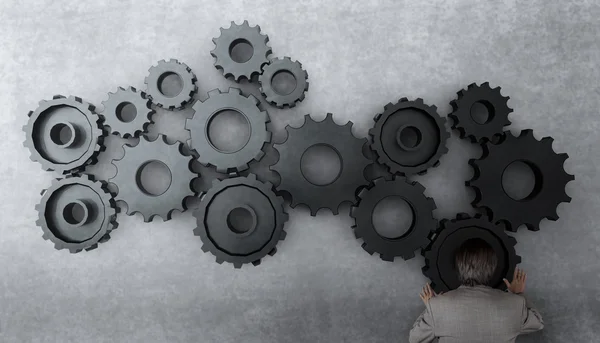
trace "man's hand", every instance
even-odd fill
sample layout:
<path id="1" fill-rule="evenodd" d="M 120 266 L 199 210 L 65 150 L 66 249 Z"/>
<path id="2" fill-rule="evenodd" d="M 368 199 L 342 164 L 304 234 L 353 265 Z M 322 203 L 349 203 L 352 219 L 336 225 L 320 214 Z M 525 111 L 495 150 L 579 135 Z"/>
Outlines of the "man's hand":
<path id="1" fill-rule="evenodd" d="M 523 293 L 525 289 L 525 287 L 527 276 L 525 272 L 522 269 L 516 268 L 515 269 L 513 277 L 512 282 L 508 283 L 510 282 L 506 279 L 502 279 L 506 285 L 508 290 L 513 293 L 518 294 Z"/>
<path id="2" fill-rule="evenodd" d="M 429 283 L 427 283 L 423 288 L 420 294 L 420 298 L 421 298 L 426 306 L 429 300 L 437 295 L 431 288 Z M 442 294 L 444 293 L 440 293 L 440 295 Z"/>

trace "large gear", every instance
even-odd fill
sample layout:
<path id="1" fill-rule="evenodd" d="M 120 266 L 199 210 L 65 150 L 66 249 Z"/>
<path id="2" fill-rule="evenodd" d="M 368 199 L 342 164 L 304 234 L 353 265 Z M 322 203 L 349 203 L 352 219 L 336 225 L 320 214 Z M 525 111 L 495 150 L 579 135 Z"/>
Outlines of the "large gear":
<path id="1" fill-rule="evenodd" d="M 489 286 L 503 289 L 505 285 L 502 279 L 512 275 L 517 264 L 521 262 L 521 257 L 516 254 L 515 247 L 517 242 L 515 238 L 506 234 L 504 230 L 490 222 L 485 216 L 477 214 L 473 217 L 463 213 L 451 220 L 445 219 L 441 221 L 438 229 L 432 238 L 432 243 L 424 250 L 425 265 L 422 269 L 424 275 L 430 279 L 432 288 L 437 292 L 444 292 L 458 288 L 460 284 L 454 263 L 455 251 L 465 242 L 470 239 L 478 238 L 487 242 L 494 250 L 498 259 L 498 265 Z"/>
<path id="2" fill-rule="evenodd" d="M 165 221 L 169 220 L 174 210 L 182 212 L 186 209 L 184 201 L 186 197 L 196 195 L 192 188 L 192 183 L 197 176 L 190 168 L 194 157 L 184 155 L 182 151 L 184 144 L 179 142 L 170 145 L 164 135 L 160 135 L 155 141 L 148 140 L 144 135 L 137 146 L 124 145 L 125 154 L 121 159 L 113 160 L 112 164 L 117 168 L 117 174 L 109 180 L 118 187 L 118 193 L 115 199 L 124 201 L 128 208 L 127 214 L 132 215 L 136 213 L 142 214 L 145 222 L 151 221 L 155 216 L 159 216 Z M 160 162 L 170 171 L 171 182 L 166 190 L 160 194 L 150 194 L 144 188 L 139 179 L 143 168 L 153 162 Z"/>
<path id="3" fill-rule="evenodd" d="M 270 61 L 270 63 L 263 68 L 263 72 L 259 77 L 260 91 L 265 98 L 270 104 L 279 108 L 290 107 L 295 107 L 297 102 L 301 102 L 305 98 L 305 94 L 309 87 L 308 74 L 302 67 L 301 63 L 297 61 L 292 61 L 289 56 L 282 59 L 277 58 Z M 281 73 L 287 73 L 292 75 L 295 81 L 295 88 L 286 93 L 280 93 L 273 84 L 273 79 Z"/>
<path id="4" fill-rule="evenodd" d="M 95 249 L 99 243 L 107 241 L 110 237 L 110 232 L 117 228 L 116 216 L 118 211 L 114 199 L 107 189 L 104 182 L 96 181 L 90 176 L 70 176 L 63 179 L 54 179 L 50 188 L 44 191 L 41 201 L 36 207 L 40 218 L 35 223 L 43 229 L 43 239 L 52 241 L 56 249 L 67 249 L 72 253 Z"/>
<path id="5" fill-rule="evenodd" d="M 417 182 L 408 182 L 403 178 L 394 176 L 390 181 L 380 178 L 374 180 L 372 184 L 360 191 L 357 197 L 357 204 L 351 208 L 350 216 L 356 221 L 353 227 L 356 238 L 363 240 L 362 248 L 370 254 L 378 253 L 384 261 L 393 261 L 395 257 L 401 256 L 405 260 L 413 258 L 415 250 L 424 248 L 430 243 L 429 236 L 437 225 L 437 221 L 433 216 L 433 212 L 436 207 L 434 200 L 424 195 L 425 187 Z M 413 216 L 413 220 L 409 230 L 403 235 L 397 238 L 390 238 L 382 236 L 376 231 L 372 218 L 376 206 L 383 200 L 390 197 L 401 197 L 410 206 Z"/>
<path id="6" fill-rule="evenodd" d="M 268 57 L 272 53 L 272 49 L 267 44 L 269 40 L 268 36 L 261 33 L 260 26 L 251 27 L 246 19 L 241 25 L 237 25 L 233 20 L 229 29 L 220 28 L 221 34 L 212 40 L 215 45 L 215 49 L 211 51 L 211 55 L 215 58 L 215 65 L 216 69 L 221 70 L 226 78 L 231 78 L 237 82 L 243 79 L 251 81 L 253 76 L 257 76 L 261 74 L 263 66 L 269 63 Z M 252 56 L 247 61 L 241 62 L 235 61 L 232 57 L 232 49 L 238 44 L 249 44 L 253 50 Z"/>
<path id="7" fill-rule="evenodd" d="M 142 132 L 146 132 L 147 128 L 151 123 L 151 116 L 156 112 L 150 107 L 151 102 L 147 97 L 145 92 L 138 91 L 133 87 L 126 88 L 118 87 L 116 92 L 108 94 L 108 99 L 102 103 L 104 108 L 99 114 L 104 118 L 104 125 L 108 126 L 113 134 L 121 135 L 123 138 L 134 137 L 138 137 Z M 134 116 L 130 119 L 123 116 L 123 112 L 128 107 L 132 107 Z"/>
<path id="8" fill-rule="evenodd" d="M 84 170 L 87 164 L 96 163 L 98 153 L 104 150 L 103 141 L 106 134 L 103 130 L 102 118 L 95 113 L 95 107 L 78 97 L 71 96 L 67 98 L 61 95 L 55 95 L 52 100 L 42 100 L 36 110 L 28 113 L 29 119 L 27 124 L 23 127 L 26 137 L 23 145 L 30 150 L 32 161 L 39 162 L 45 171 L 55 171 L 62 174 L 74 173 Z"/>
<path id="9" fill-rule="evenodd" d="M 451 101 L 453 112 L 447 116 L 453 119 L 452 128 L 457 130 L 461 138 L 467 138 L 473 142 L 484 142 L 492 139 L 496 136 L 501 135 L 504 127 L 511 124 L 508 115 L 513 111 L 508 105 L 509 96 L 502 96 L 500 87 L 491 88 L 488 82 L 484 82 L 479 86 L 475 83 L 470 84 L 467 88 L 457 92 L 458 98 Z M 473 117 L 472 113 L 474 105 L 479 105 L 484 106 L 487 111 L 487 119 L 483 122 L 479 122 Z"/>
<path id="10" fill-rule="evenodd" d="M 423 174 L 431 167 L 435 167 L 439 164 L 439 160 L 448 150 L 446 142 L 450 135 L 445 126 L 445 119 L 440 117 L 435 106 L 427 106 L 420 97 L 411 102 L 406 98 L 402 98 L 395 104 L 389 103 L 384 108 L 384 112 L 374 116 L 375 126 L 368 131 L 371 139 L 371 146 L 377 155 L 377 161 L 388 167 L 391 173 L 398 173 L 402 175 Z"/>
<path id="11" fill-rule="evenodd" d="M 170 110 L 175 110 L 183 108 L 186 104 L 192 100 L 193 95 L 197 92 L 196 77 L 192 70 L 184 63 L 180 62 L 176 59 L 170 59 L 168 62 L 164 60 L 159 61 L 157 65 L 150 68 L 148 76 L 144 79 L 147 87 L 147 95 L 155 105 Z M 168 77 L 173 78 L 177 75 L 177 79 L 181 84 L 181 89 L 177 94 L 163 93 L 167 90 L 163 88 L 163 83 Z"/>
<path id="12" fill-rule="evenodd" d="M 291 207 L 303 204 L 309 207 L 312 216 L 316 215 L 319 209 L 328 208 L 336 215 L 340 204 L 347 201 L 354 202 L 356 189 L 368 183 L 363 172 L 366 166 L 372 162 L 362 155 L 362 147 L 367 140 L 354 137 L 351 130 L 353 123 L 349 122 L 342 126 L 335 123 L 331 113 L 328 113 L 325 119 L 319 122 L 314 121 L 309 115 L 305 115 L 305 124 L 299 128 L 285 127 L 288 134 L 287 140 L 280 144 L 275 144 L 275 149 L 279 152 L 280 160 L 270 168 L 280 174 L 281 182 L 278 189 L 290 193 L 292 198 Z M 333 149 L 337 154 L 341 163 L 340 174 L 331 182 L 324 185 L 318 185 L 310 182 L 304 175 L 302 169 L 302 158 L 308 149 L 315 146 L 326 146 Z"/>
<path id="13" fill-rule="evenodd" d="M 259 101 L 252 95 L 244 96 L 238 88 L 229 88 L 228 92 L 223 93 L 217 89 L 208 92 L 209 98 L 202 102 L 198 101 L 192 106 L 195 112 L 193 117 L 186 120 L 185 128 L 190 131 L 191 138 L 188 145 L 199 154 L 198 161 L 205 166 L 212 165 L 220 172 L 238 172 L 248 169 L 248 163 L 254 160 L 259 161 L 264 154 L 263 146 L 271 141 L 271 132 L 267 130 L 267 124 L 270 120 L 267 112 L 259 109 L 258 105 Z M 236 151 L 222 151 L 212 144 L 209 134 L 209 127 L 213 118 L 225 111 L 232 111 L 240 113 L 246 120 L 249 127 L 249 136 L 246 143 Z"/>
<path id="14" fill-rule="evenodd" d="M 250 263 L 258 265 L 263 257 L 275 254 L 277 243 L 285 238 L 284 223 L 288 220 L 288 216 L 284 209 L 283 198 L 276 196 L 270 183 L 263 183 L 257 180 L 255 175 L 249 173 L 249 177 L 236 177 L 221 181 L 217 180 L 213 181 L 213 187 L 203 196 L 199 208 L 193 213 L 197 220 L 197 228 L 193 230 L 195 235 L 200 237 L 203 242 L 202 251 L 211 253 L 216 256 L 217 263 L 229 262 L 233 264 L 235 268 L 241 268 L 243 264 Z M 246 218 L 236 218 L 236 214 L 241 212 L 245 214 Z M 240 224 L 234 223 L 241 220 L 246 230 L 241 230 Z"/>
<path id="15" fill-rule="evenodd" d="M 518 137 L 508 131 L 503 134 L 498 142 L 484 144 L 482 156 L 478 159 L 472 159 L 468 162 L 474 169 L 474 176 L 466 184 L 475 190 L 476 196 L 472 203 L 476 207 L 485 209 L 496 223 L 500 222 L 504 224 L 507 230 L 516 231 L 520 225 L 525 225 L 530 230 L 537 231 L 541 220 L 545 218 L 554 221 L 558 220 L 557 207 L 561 202 L 570 202 L 571 198 L 566 193 L 566 184 L 574 179 L 574 176 L 567 173 L 564 168 L 564 163 L 569 156 L 565 153 L 557 154 L 552 147 L 553 138 L 545 137 L 538 141 L 533 135 L 532 130 L 523 130 Z M 506 168 L 514 162 L 524 162 L 531 168 L 535 176 L 535 184 L 532 193 L 524 199 L 516 200 L 510 197 L 503 188 L 503 175 Z"/>

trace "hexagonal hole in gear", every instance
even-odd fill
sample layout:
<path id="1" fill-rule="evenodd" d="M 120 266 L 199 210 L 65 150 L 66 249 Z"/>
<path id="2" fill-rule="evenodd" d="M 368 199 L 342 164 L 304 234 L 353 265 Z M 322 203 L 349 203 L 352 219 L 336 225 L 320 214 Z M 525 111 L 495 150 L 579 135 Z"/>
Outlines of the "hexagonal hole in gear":
<path id="1" fill-rule="evenodd" d="M 277 94 L 282 95 L 288 95 L 292 93 L 296 89 L 297 85 L 297 80 L 293 73 L 287 70 L 280 70 L 274 74 L 270 81 L 273 89 Z"/>
<path id="2" fill-rule="evenodd" d="M 240 38 L 235 40 L 230 44 L 229 49 L 229 55 L 232 60 L 237 63 L 244 63 L 248 61 L 252 58 L 254 51 L 252 44 L 248 41 L 244 39 Z"/>
<path id="3" fill-rule="evenodd" d="M 136 118 L 137 114 L 137 111 L 136 106 L 129 102 L 121 102 L 116 108 L 116 115 L 117 119 L 123 122 L 127 123 L 132 121 Z"/>
<path id="4" fill-rule="evenodd" d="M 470 115 L 474 122 L 481 125 L 486 124 L 493 120 L 495 114 L 492 104 L 484 100 L 473 103 L 470 109 Z"/>
<path id="5" fill-rule="evenodd" d="M 183 80 L 181 76 L 174 72 L 166 72 L 161 74 L 157 81 L 157 86 L 160 93 L 166 97 L 172 98 L 180 94 L 183 89 Z"/>
<path id="6" fill-rule="evenodd" d="M 502 186 L 506 194 L 511 198 L 518 201 L 530 199 L 538 194 L 542 184 L 542 175 L 536 166 L 526 161 L 514 161 L 505 168 L 502 174 Z"/>
<path id="7" fill-rule="evenodd" d="M 306 180 L 314 185 L 321 186 L 329 185 L 339 178 L 342 170 L 342 161 L 340 155 L 332 146 L 325 144 L 315 144 L 304 151 L 300 163 L 301 172 Z"/>
<path id="8" fill-rule="evenodd" d="M 162 162 L 157 160 L 149 161 L 138 168 L 136 175 L 136 182 L 139 189 L 144 193 L 151 196 L 158 196 L 164 194 L 170 187 L 172 180 L 172 175 L 170 170 L 167 165 Z"/>
<path id="9" fill-rule="evenodd" d="M 250 123 L 246 116 L 239 112 L 234 110 L 225 110 L 216 113 L 210 118 L 207 124 L 208 142 L 217 150 L 224 153 L 234 153 L 246 146 L 250 138 L 251 130 Z"/>
<path id="10" fill-rule="evenodd" d="M 383 237 L 391 239 L 397 239 L 409 233 L 414 224 L 414 213 L 412 207 L 400 196 L 393 195 L 381 199 L 374 208 L 371 219 L 376 232 Z"/>

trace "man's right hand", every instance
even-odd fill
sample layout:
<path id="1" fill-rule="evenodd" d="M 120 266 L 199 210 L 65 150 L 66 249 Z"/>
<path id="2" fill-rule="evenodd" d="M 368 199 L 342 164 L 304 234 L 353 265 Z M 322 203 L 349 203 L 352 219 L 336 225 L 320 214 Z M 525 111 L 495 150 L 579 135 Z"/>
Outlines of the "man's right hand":
<path id="1" fill-rule="evenodd" d="M 516 268 L 515 269 L 513 277 L 512 282 L 510 282 L 506 279 L 503 279 L 503 280 L 507 287 L 508 291 L 509 291 L 516 294 L 524 293 L 527 276 L 525 272 L 522 269 Z"/>

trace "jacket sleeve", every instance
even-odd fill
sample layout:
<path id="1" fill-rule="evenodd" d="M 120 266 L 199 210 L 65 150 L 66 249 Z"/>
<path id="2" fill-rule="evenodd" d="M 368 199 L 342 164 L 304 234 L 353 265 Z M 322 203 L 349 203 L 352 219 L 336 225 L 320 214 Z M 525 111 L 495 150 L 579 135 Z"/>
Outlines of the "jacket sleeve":
<path id="1" fill-rule="evenodd" d="M 409 335 L 409 343 L 424 343 L 435 342 L 436 338 L 434 333 L 434 329 L 433 316 L 431 312 L 431 308 L 429 304 L 427 304 L 426 308 L 423 312 L 417 319 L 414 323 Z"/>
<path id="2" fill-rule="evenodd" d="M 544 325 L 543 319 L 541 315 L 529 300 L 523 296 L 523 306 L 521 319 L 521 323 L 522 323 L 520 332 L 525 334 L 534 332 L 543 329 Z"/>

